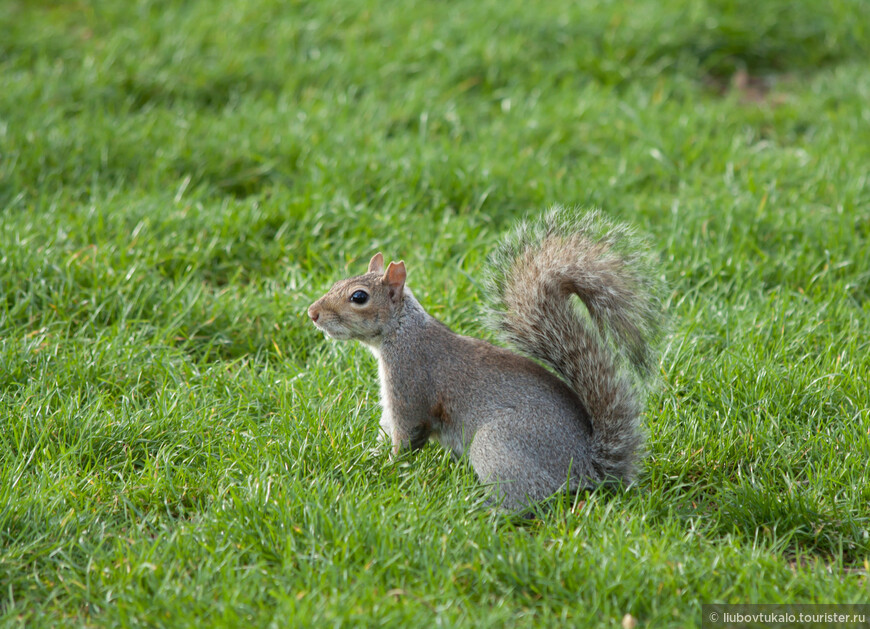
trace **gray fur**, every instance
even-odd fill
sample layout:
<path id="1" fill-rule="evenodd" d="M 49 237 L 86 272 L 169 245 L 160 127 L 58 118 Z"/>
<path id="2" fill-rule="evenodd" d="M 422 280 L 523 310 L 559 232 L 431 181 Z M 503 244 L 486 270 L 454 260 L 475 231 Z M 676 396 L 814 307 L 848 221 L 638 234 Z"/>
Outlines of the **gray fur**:
<path id="1" fill-rule="evenodd" d="M 591 452 L 594 467 L 600 472 L 600 480 L 613 479 L 632 480 L 642 449 L 643 436 L 638 424 L 646 386 L 656 362 L 655 348 L 661 335 L 663 317 L 658 296 L 661 291 L 648 249 L 629 226 L 608 222 L 598 211 L 582 213 L 555 207 L 540 220 L 522 222 L 508 239 L 492 254 L 485 292 L 490 300 L 488 320 L 504 341 L 552 368 L 572 387 L 586 410 L 592 424 Z M 574 294 L 584 303 L 588 316 L 583 316 L 570 300 Z"/>
<path id="2" fill-rule="evenodd" d="M 521 508 L 566 488 L 573 491 L 614 479 L 629 481 L 633 477 L 642 444 L 639 417 L 642 407 L 643 381 L 656 363 L 652 346 L 659 333 L 661 317 L 644 251 L 628 228 L 607 223 L 596 211 L 582 215 L 555 207 L 540 221 L 522 223 L 493 255 L 488 283 L 490 320 L 507 343 L 553 369 L 558 376 L 528 358 L 477 339 L 457 335 L 427 313 L 404 284 L 404 263 L 391 263 L 387 272 L 376 255 L 367 274 L 339 282 L 308 310 L 316 325 L 335 338 L 361 340 L 378 356 L 383 414 L 381 423 L 394 449 L 422 447 L 431 438 L 451 450 L 456 457 L 467 456 L 481 481 L 492 485 L 496 496 L 508 509 Z M 348 296 L 362 288 L 372 295 L 366 305 L 352 304 Z M 588 317 L 570 301 L 575 294 L 585 303 Z"/>

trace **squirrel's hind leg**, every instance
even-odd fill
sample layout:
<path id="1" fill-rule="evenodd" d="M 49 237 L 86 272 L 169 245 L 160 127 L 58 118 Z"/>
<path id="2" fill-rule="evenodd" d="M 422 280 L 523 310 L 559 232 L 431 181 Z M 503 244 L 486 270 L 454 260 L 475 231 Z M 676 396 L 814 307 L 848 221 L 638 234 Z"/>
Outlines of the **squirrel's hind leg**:
<path id="1" fill-rule="evenodd" d="M 584 484 L 585 461 L 583 454 L 583 443 L 572 444 L 570 438 L 555 447 L 553 443 L 544 443 L 539 438 L 540 432 L 505 419 L 495 419 L 482 426 L 476 433 L 468 452 L 468 458 L 481 482 L 490 485 L 490 500 L 505 510 L 523 509 L 569 487 L 573 490 Z"/>

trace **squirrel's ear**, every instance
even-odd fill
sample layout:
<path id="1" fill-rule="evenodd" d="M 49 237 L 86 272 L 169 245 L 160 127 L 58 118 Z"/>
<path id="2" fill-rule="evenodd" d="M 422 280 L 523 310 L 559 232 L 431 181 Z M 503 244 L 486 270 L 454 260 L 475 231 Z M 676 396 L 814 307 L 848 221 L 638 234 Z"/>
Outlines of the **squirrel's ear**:
<path id="1" fill-rule="evenodd" d="M 384 272 L 384 259 L 382 253 L 378 252 L 372 257 L 368 267 L 368 273 L 378 273 L 380 274 Z"/>
<path id="2" fill-rule="evenodd" d="M 404 285 L 406 277 L 406 269 L 403 261 L 397 262 L 391 262 L 388 267 L 383 277 L 383 281 L 390 289 L 390 296 L 401 295 Z"/>

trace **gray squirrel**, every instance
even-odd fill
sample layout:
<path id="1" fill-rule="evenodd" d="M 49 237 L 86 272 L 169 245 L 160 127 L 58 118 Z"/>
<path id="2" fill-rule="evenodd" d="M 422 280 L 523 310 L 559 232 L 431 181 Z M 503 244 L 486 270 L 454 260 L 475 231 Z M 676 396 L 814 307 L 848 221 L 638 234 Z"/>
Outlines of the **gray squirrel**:
<path id="1" fill-rule="evenodd" d="M 509 510 L 522 509 L 562 490 L 576 491 L 611 482 L 629 482 L 634 478 L 644 439 L 639 423 L 647 385 L 657 363 L 656 342 L 660 338 L 663 318 L 650 253 L 629 227 L 606 220 L 599 211 L 584 212 L 556 207 L 537 220 L 524 220 L 491 256 L 486 286 L 489 323 L 501 338 L 523 355 L 475 338 L 458 335 L 427 313 L 407 287 L 405 262 L 392 262 L 385 268 L 382 253 L 373 255 L 366 274 L 338 281 L 307 310 L 315 326 L 334 339 L 362 341 L 378 359 L 382 409 L 381 438 L 390 438 L 394 455 L 404 448 L 419 449 L 431 438 L 460 458 L 466 455 L 479 479 L 491 487 L 490 499 Z"/>

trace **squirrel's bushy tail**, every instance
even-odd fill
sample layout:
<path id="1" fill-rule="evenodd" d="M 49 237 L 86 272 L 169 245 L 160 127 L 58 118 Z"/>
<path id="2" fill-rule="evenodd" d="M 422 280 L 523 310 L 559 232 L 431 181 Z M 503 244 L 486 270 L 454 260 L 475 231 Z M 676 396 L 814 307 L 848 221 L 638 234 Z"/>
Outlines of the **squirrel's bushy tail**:
<path id="1" fill-rule="evenodd" d="M 588 412 L 593 429 L 592 452 L 594 466 L 604 478 L 632 479 L 643 441 L 639 423 L 645 389 L 644 381 L 652 374 L 656 363 L 655 345 L 661 333 L 662 318 L 656 279 L 648 249 L 628 226 L 608 222 L 598 211 L 584 212 L 555 207 L 538 220 L 522 222 L 508 239 L 492 254 L 487 293 L 490 300 L 490 320 L 502 338 L 519 350 L 553 368 L 571 386 Z M 585 306 L 585 312 L 572 298 L 575 294 Z"/>

